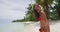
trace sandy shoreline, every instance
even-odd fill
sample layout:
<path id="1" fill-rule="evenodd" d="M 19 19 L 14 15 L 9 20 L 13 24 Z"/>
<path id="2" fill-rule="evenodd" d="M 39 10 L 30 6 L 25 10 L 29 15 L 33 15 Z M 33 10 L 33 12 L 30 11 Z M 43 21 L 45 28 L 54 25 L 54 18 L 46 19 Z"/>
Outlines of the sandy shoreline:
<path id="1" fill-rule="evenodd" d="M 28 25 L 25 26 L 25 32 L 39 32 L 39 30 L 40 26 L 38 25 L 39 23 L 38 21 L 36 25 L 36 23 L 31 24 L 31 21 L 29 25 L 29 22 Z M 52 22 L 53 21 L 49 22 L 50 24 L 50 31 L 53 32 L 60 32 L 60 28 L 59 30 L 60 26 L 60 21 L 54 21 Z"/>

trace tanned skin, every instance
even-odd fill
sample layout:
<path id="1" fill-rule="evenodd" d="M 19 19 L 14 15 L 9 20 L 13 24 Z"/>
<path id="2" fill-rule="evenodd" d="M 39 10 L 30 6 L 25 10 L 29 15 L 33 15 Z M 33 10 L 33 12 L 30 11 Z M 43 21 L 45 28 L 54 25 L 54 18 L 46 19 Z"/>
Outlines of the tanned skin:
<path id="1" fill-rule="evenodd" d="M 41 27 L 45 27 L 43 28 L 48 30 L 48 32 L 50 32 L 49 22 L 45 13 L 46 12 L 40 12 L 42 11 L 41 8 L 38 4 L 35 4 L 35 8 L 36 10 L 39 14 L 42 19 L 41 21 L 40 19 Z"/>

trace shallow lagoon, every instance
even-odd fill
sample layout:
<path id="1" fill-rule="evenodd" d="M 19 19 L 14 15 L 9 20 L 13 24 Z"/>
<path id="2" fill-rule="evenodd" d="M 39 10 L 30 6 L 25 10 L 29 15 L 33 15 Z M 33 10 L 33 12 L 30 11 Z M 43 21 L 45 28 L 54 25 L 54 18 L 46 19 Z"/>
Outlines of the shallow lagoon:
<path id="1" fill-rule="evenodd" d="M 13 23 L 8 23 L 0 24 L 0 32 L 40 32 L 38 30 L 40 27 L 40 23 L 39 22 L 35 23 L 37 22 L 15 22 Z M 50 24 L 50 28 L 51 32 L 60 32 L 60 21 L 51 21 Z"/>

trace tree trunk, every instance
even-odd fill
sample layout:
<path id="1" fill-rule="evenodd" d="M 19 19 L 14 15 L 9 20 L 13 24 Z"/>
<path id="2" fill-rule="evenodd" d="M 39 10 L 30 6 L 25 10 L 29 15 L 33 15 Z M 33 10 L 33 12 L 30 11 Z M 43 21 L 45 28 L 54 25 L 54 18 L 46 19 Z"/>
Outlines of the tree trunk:
<path id="1" fill-rule="evenodd" d="M 44 0 L 45 5 L 44 3 L 45 6 L 46 14 L 47 18 L 49 18 L 50 13 L 48 5 L 48 0 Z"/>
<path id="2" fill-rule="evenodd" d="M 60 18 L 60 0 L 58 0 L 57 10 L 58 16 L 59 20 Z"/>

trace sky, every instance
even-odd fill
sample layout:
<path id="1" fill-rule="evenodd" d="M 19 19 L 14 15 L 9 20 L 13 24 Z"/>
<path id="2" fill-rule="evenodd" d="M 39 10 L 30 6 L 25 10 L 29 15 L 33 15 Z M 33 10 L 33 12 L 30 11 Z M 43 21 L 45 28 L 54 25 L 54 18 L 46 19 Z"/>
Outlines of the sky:
<path id="1" fill-rule="evenodd" d="M 12 22 L 10 21 L 18 19 L 23 19 L 25 15 L 25 12 L 28 10 L 26 9 L 28 6 L 28 4 L 32 2 L 33 4 L 34 0 L 0 0 L 0 23 Z"/>

